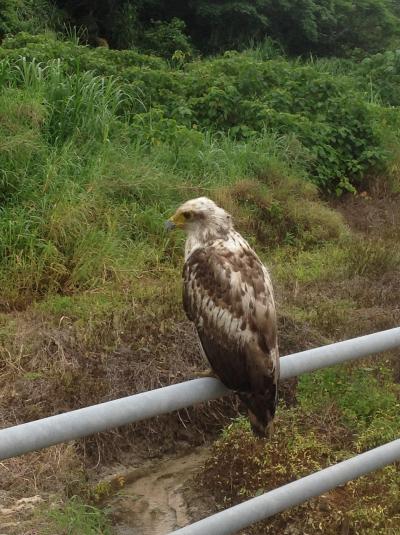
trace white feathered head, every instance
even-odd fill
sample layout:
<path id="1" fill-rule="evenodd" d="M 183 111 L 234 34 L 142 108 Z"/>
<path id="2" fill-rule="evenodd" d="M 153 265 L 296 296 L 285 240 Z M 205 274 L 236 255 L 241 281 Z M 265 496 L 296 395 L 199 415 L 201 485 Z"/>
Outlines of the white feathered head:
<path id="1" fill-rule="evenodd" d="M 200 197 L 188 201 L 183 204 L 177 209 L 175 213 L 166 223 L 166 228 L 169 230 L 176 228 L 182 229 L 189 234 L 202 234 L 206 232 L 212 234 L 225 234 L 232 229 L 232 219 L 230 215 L 213 201 L 206 197 Z"/>

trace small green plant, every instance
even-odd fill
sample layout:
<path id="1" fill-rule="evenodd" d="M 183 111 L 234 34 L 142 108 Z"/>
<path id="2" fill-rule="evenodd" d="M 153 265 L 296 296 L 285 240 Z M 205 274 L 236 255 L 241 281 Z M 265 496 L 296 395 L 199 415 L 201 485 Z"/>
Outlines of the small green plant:
<path id="1" fill-rule="evenodd" d="M 46 529 L 46 533 L 52 535 L 55 533 L 62 533 L 66 535 L 111 535 L 111 527 L 103 511 L 94 506 L 83 503 L 79 497 L 72 497 L 60 507 L 49 511 L 46 515 L 50 524 Z"/>

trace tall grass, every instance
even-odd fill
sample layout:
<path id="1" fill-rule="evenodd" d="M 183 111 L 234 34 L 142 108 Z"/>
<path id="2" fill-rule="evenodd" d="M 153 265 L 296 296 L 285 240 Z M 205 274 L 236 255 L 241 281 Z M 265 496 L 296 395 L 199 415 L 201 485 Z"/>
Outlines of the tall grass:
<path id="1" fill-rule="evenodd" d="M 120 111 L 129 104 L 129 96 L 122 90 L 119 80 L 111 76 L 107 77 L 96 76 L 89 71 L 78 73 L 66 73 L 60 59 L 53 60 L 46 63 L 42 63 L 35 60 L 29 61 L 25 57 L 21 57 L 11 68 L 11 75 L 8 81 L 9 85 L 23 88 L 31 94 L 36 94 L 45 99 L 48 110 L 48 118 L 46 122 L 46 131 L 50 141 L 54 143 L 62 143 L 74 135 L 89 139 L 97 139 L 104 143 L 109 140 L 110 131 Z M 0 74 L 8 65 L 7 60 L 3 60 L 0 64 L 5 64 L 0 69 Z"/>
<path id="2" fill-rule="evenodd" d="M 241 229 L 251 235 L 256 235 L 262 246 L 271 247 L 280 242 L 290 244 L 301 243 L 305 247 L 337 238 L 342 230 L 342 221 L 327 208 L 319 204 L 316 187 L 305 180 L 311 156 L 294 134 L 281 135 L 264 130 L 259 136 L 240 141 L 228 134 L 214 133 L 185 127 L 155 111 L 154 122 L 148 112 L 143 122 L 132 91 L 115 76 L 103 77 L 89 72 L 66 72 L 60 59 L 41 63 L 21 57 L 10 66 L 8 60 L 0 61 L 0 72 L 8 70 L 0 96 L 0 129 L 5 135 L 0 142 L 1 183 L 0 192 L 3 203 L 0 212 L 0 281 L 3 291 L 1 306 L 5 308 L 20 307 L 53 293 L 66 294 L 97 289 L 112 285 L 128 285 L 144 271 L 153 274 L 175 264 L 183 237 L 165 235 L 162 222 L 184 199 L 208 194 L 233 212 Z"/>

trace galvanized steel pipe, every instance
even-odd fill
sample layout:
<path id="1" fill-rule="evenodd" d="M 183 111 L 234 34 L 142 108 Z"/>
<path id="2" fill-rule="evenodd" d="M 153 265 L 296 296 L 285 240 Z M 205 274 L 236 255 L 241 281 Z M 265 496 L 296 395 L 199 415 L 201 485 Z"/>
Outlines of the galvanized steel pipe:
<path id="1" fill-rule="evenodd" d="M 349 360 L 355 360 L 370 355 L 394 349 L 400 347 L 400 327 L 387 330 L 343 341 L 289 355 L 280 359 L 281 367 L 281 378 L 285 379 L 323 368 L 342 363 Z"/>
<path id="2" fill-rule="evenodd" d="M 173 535 L 228 535 L 236 533 L 241 529 L 308 500 L 346 483 L 349 481 L 378 469 L 400 459 L 400 439 L 394 441 L 317 472 L 264 494 L 173 532 Z"/>
<path id="3" fill-rule="evenodd" d="M 19 455 L 59 443 L 76 439 L 123 425 L 188 407 L 195 404 L 227 395 L 229 391 L 217 379 L 207 378 L 189 381 L 80 409 L 0 430 L 0 460 Z M 305 351 L 280 358 L 281 378 L 285 379 L 318 369 L 373 354 L 393 349 L 400 346 L 400 327 Z"/>
<path id="4" fill-rule="evenodd" d="M 189 381 L 91 406 L 0 430 L 0 460 L 19 455 L 53 445 L 87 436 L 94 433 L 108 430 L 119 426 L 164 414 L 227 394 L 229 391 L 216 379 L 208 378 Z"/>

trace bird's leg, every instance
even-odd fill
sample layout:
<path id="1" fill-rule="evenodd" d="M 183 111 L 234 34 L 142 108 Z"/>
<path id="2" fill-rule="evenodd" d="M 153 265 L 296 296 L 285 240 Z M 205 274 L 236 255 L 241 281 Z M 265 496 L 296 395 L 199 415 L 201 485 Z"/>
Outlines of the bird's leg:
<path id="1" fill-rule="evenodd" d="M 196 371 L 192 374 L 194 378 L 204 378 L 208 377 L 217 378 L 217 376 L 214 371 L 210 368 L 207 369 L 202 371 Z"/>
<path id="2" fill-rule="evenodd" d="M 266 429 L 266 438 L 271 439 L 274 433 L 274 427 L 275 429 L 274 420 L 272 420 L 267 424 Z"/>

